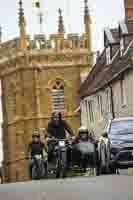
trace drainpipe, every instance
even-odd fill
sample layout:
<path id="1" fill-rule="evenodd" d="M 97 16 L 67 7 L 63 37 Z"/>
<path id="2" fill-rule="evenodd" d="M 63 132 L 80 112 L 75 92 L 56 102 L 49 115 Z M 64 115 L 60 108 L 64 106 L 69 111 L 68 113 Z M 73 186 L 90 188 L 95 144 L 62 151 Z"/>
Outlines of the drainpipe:
<path id="1" fill-rule="evenodd" d="M 109 85 L 110 91 L 111 105 L 111 109 L 113 120 L 115 117 L 114 105 L 113 96 L 113 90 L 111 85 Z"/>

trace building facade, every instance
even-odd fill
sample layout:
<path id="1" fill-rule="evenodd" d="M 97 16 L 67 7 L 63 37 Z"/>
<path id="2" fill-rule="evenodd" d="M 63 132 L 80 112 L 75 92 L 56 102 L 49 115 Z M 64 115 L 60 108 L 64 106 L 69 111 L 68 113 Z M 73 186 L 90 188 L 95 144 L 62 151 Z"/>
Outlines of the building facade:
<path id="1" fill-rule="evenodd" d="M 43 34 L 35 35 L 34 39 L 30 41 L 30 37 L 26 35 L 24 14 L 21 0 L 19 3 L 20 8 L 19 13 L 19 22 L 20 38 L 0 44 L 0 75 L 2 90 L 3 127 L 3 141 L 4 161 L 3 161 L 5 181 L 10 182 L 22 181 L 27 180 L 28 176 L 27 171 L 27 163 L 25 159 L 25 153 L 27 146 L 31 139 L 31 136 L 36 129 L 38 130 L 45 129 L 53 111 L 61 111 L 65 120 L 66 119 L 74 131 L 80 126 L 80 116 L 75 112 L 74 112 L 79 105 L 80 101 L 79 91 L 81 78 L 82 73 L 83 73 L 91 67 L 92 57 L 91 59 L 90 28 L 90 18 L 87 5 L 87 1 L 85 0 L 85 11 L 84 16 L 85 32 L 80 36 L 77 34 L 70 34 L 66 35 L 64 31 L 64 24 L 61 10 L 59 8 L 58 32 L 55 34 L 51 34 L 48 39 Z"/>
<path id="2" fill-rule="evenodd" d="M 102 132 L 104 128 L 108 119 L 120 117 L 128 117 L 133 116 L 133 97 L 132 93 L 133 75 L 133 62 L 132 58 L 133 54 L 133 15 L 129 17 L 128 4 L 129 1 L 125 1 L 126 11 L 126 18 L 120 22 L 118 28 L 114 29 L 105 29 L 104 34 L 104 49 L 98 59 L 96 65 L 92 69 L 87 78 L 81 86 L 81 118 L 82 124 L 88 127 L 88 129 L 93 130 L 98 139 Z M 132 5 L 133 8 L 133 2 Z M 130 9 L 131 5 L 130 3 Z M 131 13 L 131 8 L 130 12 Z"/>

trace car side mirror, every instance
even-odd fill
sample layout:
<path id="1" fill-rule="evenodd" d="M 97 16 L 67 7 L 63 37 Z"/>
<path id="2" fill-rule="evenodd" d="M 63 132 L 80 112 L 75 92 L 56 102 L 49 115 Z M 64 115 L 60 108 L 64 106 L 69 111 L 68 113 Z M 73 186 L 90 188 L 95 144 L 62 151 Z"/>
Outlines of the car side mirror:
<path id="1" fill-rule="evenodd" d="M 105 138 L 108 138 L 108 134 L 109 133 L 105 132 L 101 135 Z"/>

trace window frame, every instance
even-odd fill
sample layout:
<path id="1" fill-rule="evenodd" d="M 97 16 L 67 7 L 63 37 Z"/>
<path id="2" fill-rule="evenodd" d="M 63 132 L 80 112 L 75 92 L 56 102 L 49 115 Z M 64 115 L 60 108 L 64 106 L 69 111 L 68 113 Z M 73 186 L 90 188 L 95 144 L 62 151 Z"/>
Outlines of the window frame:
<path id="1" fill-rule="evenodd" d="M 99 115 L 99 119 L 103 118 L 103 98 L 101 94 L 100 93 L 97 97 L 98 107 Z"/>
<path id="2" fill-rule="evenodd" d="M 120 42 L 120 57 L 122 57 L 124 52 L 124 45 L 125 47 L 124 43 L 124 39 L 125 38 L 121 37 Z"/>
<path id="3" fill-rule="evenodd" d="M 54 83 L 51 90 L 52 104 L 52 111 L 55 112 L 64 112 L 65 110 L 65 96 L 64 92 L 65 94 L 64 90 L 65 90 L 63 81 L 57 80 L 56 79 L 55 84 Z"/>
<path id="4" fill-rule="evenodd" d="M 106 48 L 106 63 L 107 65 L 111 64 L 111 47 L 109 46 L 107 47 Z"/>
<path id="5" fill-rule="evenodd" d="M 120 80 L 120 94 L 121 102 L 121 106 L 125 106 L 126 104 L 126 96 L 125 83 L 125 79 L 123 75 Z"/>
<path id="6" fill-rule="evenodd" d="M 95 122 L 94 121 L 94 117 L 93 104 L 94 103 L 93 100 L 89 100 L 87 106 L 88 104 L 89 117 L 91 123 Z"/>

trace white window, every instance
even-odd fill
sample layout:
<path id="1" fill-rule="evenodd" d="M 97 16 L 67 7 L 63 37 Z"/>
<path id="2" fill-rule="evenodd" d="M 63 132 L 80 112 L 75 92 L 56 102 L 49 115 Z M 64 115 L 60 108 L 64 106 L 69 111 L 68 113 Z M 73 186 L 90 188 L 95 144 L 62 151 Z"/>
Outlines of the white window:
<path id="1" fill-rule="evenodd" d="M 125 81 L 123 76 L 122 79 L 120 81 L 120 89 L 121 101 L 121 105 L 125 105 L 126 103 L 126 96 L 125 85 Z"/>
<path id="2" fill-rule="evenodd" d="M 111 62 L 111 54 L 110 47 L 107 47 L 106 50 L 106 63 L 108 66 Z"/>
<path id="3" fill-rule="evenodd" d="M 98 97 L 98 107 L 99 113 L 99 117 L 100 119 L 103 115 L 103 103 L 102 96 L 100 94 Z"/>
<path id="4" fill-rule="evenodd" d="M 106 90 L 106 112 L 111 112 L 110 98 L 110 91 L 108 90 Z"/>
<path id="5" fill-rule="evenodd" d="M 94 118 L 93 107 L 93 101 L 89 101 L 88 104 L 88 108 L 89 114 L 90 122 L 94 122 Z"/>
<path id="6" fill-rule="evenodd" d="M 124 56 L 123 55 L 124 49 L 124 38 L 121 38 L 120 43 L 120 57 Z"/>
<path id="7" fill-rule="evenodd" d="M 87 120 L 87 116 L 86 109 L 87 111 L 86 106 L 86 102 L 84 99 L 81 103 L 81 124 L 82 124 L 86 126 Z"/>
<path id="8" fill-rule="evenodd" d="M 64 84 L 62 82 L 58 81 L 56 81 L 56 82 L 52 89 L 52 108 L 53 112 L 60 112 L 64 111 L 65 106 L 64 105 Z"/>
<path id="9" fill-rule="evenodd" d="M 86 113 L 86 117 L 88 123 L 89 120 L 89 113 L 88 106 L 88 102 L 89 101 L 85 100 L 85 107 L 86 111 L 85 109 Z"/>

